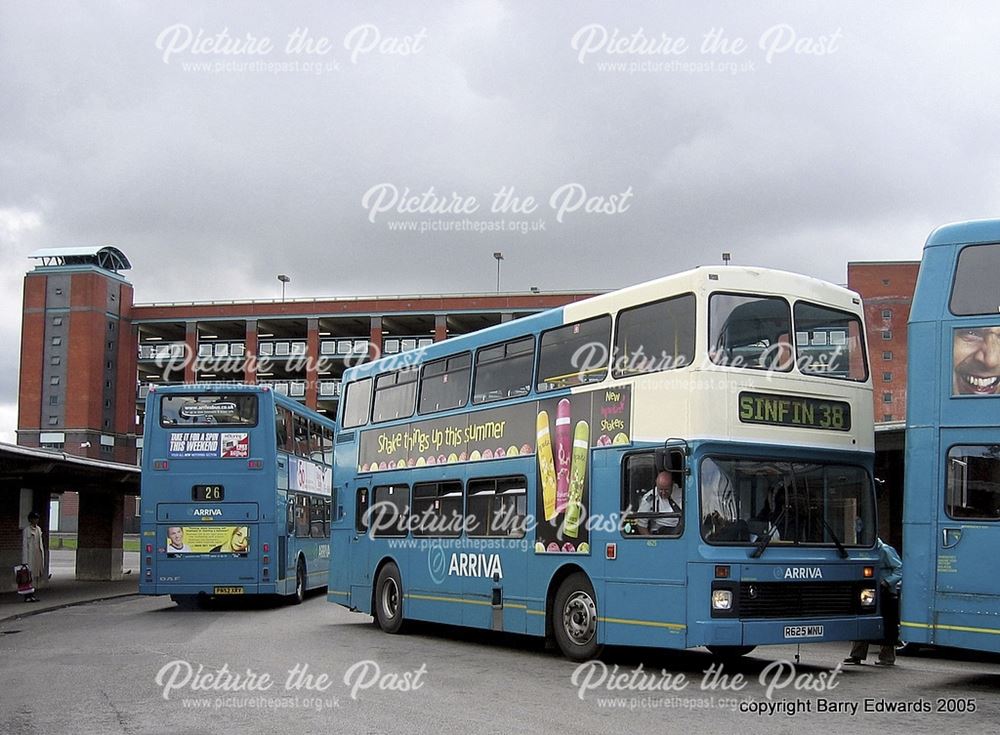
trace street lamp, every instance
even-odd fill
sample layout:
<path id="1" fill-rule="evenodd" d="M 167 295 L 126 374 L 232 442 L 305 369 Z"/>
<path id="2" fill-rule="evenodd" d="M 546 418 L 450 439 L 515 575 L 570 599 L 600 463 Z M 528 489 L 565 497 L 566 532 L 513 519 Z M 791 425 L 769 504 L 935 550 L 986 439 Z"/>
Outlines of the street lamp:
<path id="1" fill-rule="evenodd" d="M 724 265 L 729 265 L 731 258 L 731 253 L 727 251 L 722 253 L 722 258 Z"/>
<path id="2" fill-rule="evenodd" d="M 290 277 L 284 274 L 280 274 L 276 277 L 281 283 L 281 299 L 283 303 L 285 299 L 285 285 L 291 281 Z"/>
<path id="3" fill-rule="evenodd" d="M 496 289 L 499 294 L 500 291 L 500 274 L 501 262 L 504 258 L 502 252 L 493 252 L 493 256 L 497 261 L 497 287 Z"/>

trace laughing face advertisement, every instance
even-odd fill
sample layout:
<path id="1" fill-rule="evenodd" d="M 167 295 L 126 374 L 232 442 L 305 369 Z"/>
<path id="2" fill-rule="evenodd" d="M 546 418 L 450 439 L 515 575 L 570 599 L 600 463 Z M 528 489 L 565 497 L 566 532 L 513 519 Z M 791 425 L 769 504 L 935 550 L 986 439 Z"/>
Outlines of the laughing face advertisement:
<path id="1" fill-rule="evenodd" d="M 953 335 L 953 396 L 991 396 L 1000 395 L 1000 326 L 987 326 L 985 327 L 970 327 L 955 329 Z"/>

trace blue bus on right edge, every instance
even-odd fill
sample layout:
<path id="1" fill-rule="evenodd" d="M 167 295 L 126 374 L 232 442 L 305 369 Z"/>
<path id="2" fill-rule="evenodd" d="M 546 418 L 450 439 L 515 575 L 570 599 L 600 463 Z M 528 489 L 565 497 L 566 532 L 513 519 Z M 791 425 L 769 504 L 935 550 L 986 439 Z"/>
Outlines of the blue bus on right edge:
<path id="1" fill-rule="evenodd" d="M 901 616 L 901 637 L 908 642 L 1000 652 L 1000 581 L 993 566 L 1000 552 L 1000 283 L 1000 219 L 949 224 L 934 231 L 925 245 L 909 321 L 904 523 L 904 581 Z"/>

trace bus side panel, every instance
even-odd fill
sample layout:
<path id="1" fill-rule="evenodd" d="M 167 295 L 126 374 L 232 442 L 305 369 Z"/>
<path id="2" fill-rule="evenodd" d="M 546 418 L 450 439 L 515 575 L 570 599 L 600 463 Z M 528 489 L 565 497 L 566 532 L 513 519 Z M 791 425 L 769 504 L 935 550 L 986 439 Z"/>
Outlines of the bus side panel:
<path id="1" fill-rule="evenodd" d="M 934 643 L 932 624 L 936 618 L 935 609 L 936 601 L 937 529 L 935 518 L 937 507 L 943 506 L 943 477 L 939 477 L 936 432 L 932 427 L 910 429 L 907 434 L 905 484 L 908 497 L 904 507 L 903 527 L 904 539 L 903 565 L 905 577 L 901 597 L 901 622 L 900 635 L 903 641 L 919 643 Z"/>

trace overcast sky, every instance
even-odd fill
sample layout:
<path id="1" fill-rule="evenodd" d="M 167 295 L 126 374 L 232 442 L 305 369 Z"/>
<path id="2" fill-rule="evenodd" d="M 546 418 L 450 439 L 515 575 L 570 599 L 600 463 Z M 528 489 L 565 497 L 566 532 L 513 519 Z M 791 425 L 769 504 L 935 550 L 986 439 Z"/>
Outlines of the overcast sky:
<path id="1" fill-rule="evenodd" d="M 611 289 L 721 259 L 798 271 L 842 283 L 850 259 L 917 259 L 928 232 L 943 222 L 996 215 L 1000 183 L 1000 20 L 992 3 L 955 3 L 897 13 L 871 2 L 706 3 L 509 2 L 401 3 L 210 3 L 5 3 L 0 8 L 0 252 L 3 263 L 0 342 L 17 345 L 23 274 L 33 265 L 25 256 L 36 248 L 113 243 L 130 257 L 137 302 L 277 297 L 277 273 L 291 275 L 288 296 L 490 291 L 496 288 L 495 251 L 503 251 L 502 289 Z M 0 356 L 0 439 L 13 440 L 18 352 L 13 346 Z"/>

